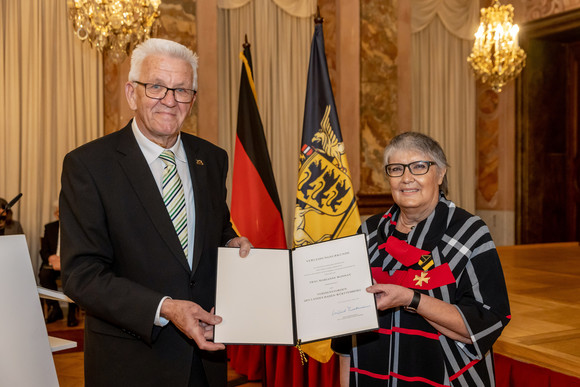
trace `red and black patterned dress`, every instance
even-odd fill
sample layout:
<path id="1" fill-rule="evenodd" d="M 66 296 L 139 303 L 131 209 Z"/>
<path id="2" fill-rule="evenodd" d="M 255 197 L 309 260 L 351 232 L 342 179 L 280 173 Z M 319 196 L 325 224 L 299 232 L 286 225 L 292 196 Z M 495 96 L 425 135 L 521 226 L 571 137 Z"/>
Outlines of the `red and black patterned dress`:
<path id="1" fill-rule="evenodd" d="M 441 195 L 439 202 L 429 217 L 421 222 L 407 235 L 394 230 L 400 213 L 399 207 L 395 205 L 385 214 L 374 215 L 361 225 L 361 230 L 367 237 L 369 257 L 374 278 L 377 282 L 398 284 L 442 300 L 456 306 L 464 320 L 473 344 L 465 344 L 448 338 L 437 331 L 421 316 L 398 307 L 378 312 L 380 330 L 333 340 L 333 349 L 339 353 L 351 353 L 350 385 L 363 387 L 380 386 L 495 386 L 492 346 L 510 319 L 509 301 L 499 258 L 487 226 L 479 217 L 471 215 Z"/>

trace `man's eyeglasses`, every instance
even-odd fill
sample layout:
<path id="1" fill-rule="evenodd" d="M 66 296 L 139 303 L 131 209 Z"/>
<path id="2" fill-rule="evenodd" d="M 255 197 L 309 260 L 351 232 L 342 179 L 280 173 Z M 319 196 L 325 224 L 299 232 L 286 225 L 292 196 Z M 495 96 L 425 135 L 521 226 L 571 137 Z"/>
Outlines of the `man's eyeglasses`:
<path id="1" fill-rule="evenodd" d="M 435 165 L 437 163 L 430 161 L 417 161 L 407 164 L 395 163 L 386 165 L 385 170 L 386 174 L 391 177 L 402 177 L 407 167 L 412 175 L 422 175 L 427 174 L 431 165 Z"/>
<path id="2" fill-rule="evenodd" d="M 171 88 L 161 85 L 150 83 L 144 83 L 137 81 L 133 81 L 136 83 L 145 87 L 145 95 L 151 99 L 162 100 L 166 95 L 169 90 L 173 91 L 174 99 L 179 103 L 191 103 L 196 94 L 196 90 L 189 89 L 183 88 Z"/>

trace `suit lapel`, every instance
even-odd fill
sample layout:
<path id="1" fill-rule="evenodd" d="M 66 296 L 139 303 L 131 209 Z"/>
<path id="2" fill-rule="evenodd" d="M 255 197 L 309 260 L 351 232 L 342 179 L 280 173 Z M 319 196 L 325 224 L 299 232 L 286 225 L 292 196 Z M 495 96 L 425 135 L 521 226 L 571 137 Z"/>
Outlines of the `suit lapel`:
<path id="1" fill-rule="evenodd" d="M 205 166 L 202 153 L 192 137 L 181 134 L 182 142 L 187 155 L 189 169 L 193 187 L 195 206 L 195 229 L 194 246 L 192 268 L 192 276 L 198 267 L 203 249 L 204 237 L 204 231 L 209 211 L 205 208 L 211 203 L 208 190 L 202 188 L 207 181 L 207 167 Z"/>
<path id="2" fill-rule="evenodd" d="M 145 212 L 147 213 L 153 225 L 167 245 L 175 259 L 189 272 L 190 269 L 180 244 L 179 239 L 176 233 L 156 183 L 152 175 L 149 167 L 133 135 L 131 127 L 131 122 L 121 131 L 119 145 L 117 149 L 120 154 L 119 162 L 141 203 Z"/>

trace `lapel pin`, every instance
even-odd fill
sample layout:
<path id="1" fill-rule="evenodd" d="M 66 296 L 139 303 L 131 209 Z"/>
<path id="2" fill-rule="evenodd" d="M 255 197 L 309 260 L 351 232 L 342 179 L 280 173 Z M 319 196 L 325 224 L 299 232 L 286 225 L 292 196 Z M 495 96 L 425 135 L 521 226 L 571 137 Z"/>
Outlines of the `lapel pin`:
<path id="1" fill-rule="evenodd" d="M 196 161 L 197 166 L 198 165 L 199 165 L 203 166 L 204 164 L 204 162 L 202 160 L 198 159 Z"/>

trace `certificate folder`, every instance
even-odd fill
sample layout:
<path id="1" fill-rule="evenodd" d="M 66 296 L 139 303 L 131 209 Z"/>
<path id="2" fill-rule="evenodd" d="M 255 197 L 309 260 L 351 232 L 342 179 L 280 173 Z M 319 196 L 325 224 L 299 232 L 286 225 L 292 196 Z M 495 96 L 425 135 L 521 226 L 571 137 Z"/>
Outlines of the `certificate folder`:
<path id="1" fill-rule="evenodd" d="M 374 295 L 365 291 L 372 281 L 365 236 L 360 234 L 352 236 L 305 246 L 290 250 L 252 248 L 247 258 L 240 258 L 238 248 L 219 248 L 218 253 L 217 279 L 215 313 L 223 318 L 223 322 L 215 326 L 214 341 L 219 343 L 236 344 L 255 344 L 294 345 L 299 341 L 304 343 L 376 329 L 378 325 Z"/>

